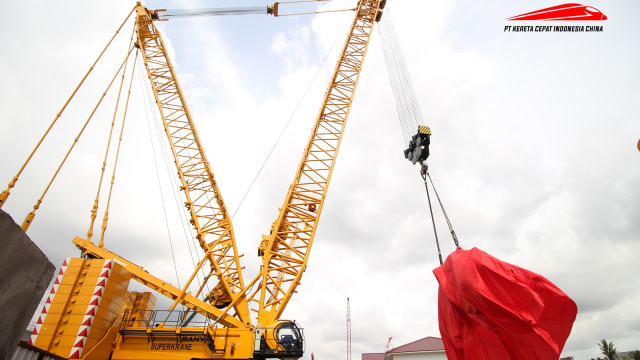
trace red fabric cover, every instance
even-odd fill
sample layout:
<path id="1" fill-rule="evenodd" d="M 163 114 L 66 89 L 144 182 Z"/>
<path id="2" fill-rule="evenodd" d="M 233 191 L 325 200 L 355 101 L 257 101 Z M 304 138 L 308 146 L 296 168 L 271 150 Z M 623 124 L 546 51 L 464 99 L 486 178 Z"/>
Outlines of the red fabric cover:
<path id="1" fill-rule="evenodd" d="M 434 273 L 440 285 L 438 299 L 439 323 L 440 331 L 448 360 L 509 360 L 557 360 L 571 331 L 572 326 L 577 314 L 577 306 L 571 299 L 552 283 L 544 277 L 520 267 L 503 262 L 476 248 L 469 250 L 458 249 L 448 257 L 443 265 L 435 269 Z"/>

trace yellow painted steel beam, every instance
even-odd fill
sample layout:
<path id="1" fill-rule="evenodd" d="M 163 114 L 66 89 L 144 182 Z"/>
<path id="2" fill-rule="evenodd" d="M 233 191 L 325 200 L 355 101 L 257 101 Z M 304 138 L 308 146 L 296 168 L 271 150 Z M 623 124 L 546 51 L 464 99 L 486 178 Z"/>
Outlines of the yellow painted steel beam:
<path id="1" fill-rule="evenodd" d="M 263 236 L 263 240 L 259 249 L 263 257 L 263 267 L 258 277 L 261 277 L 261 291 L 253 294 L 251 300 L 259 302 L 258 324 L 269 324 L 279 318 L 298 285 L 307 263 L 322 208 L 360 73 L 371 35 L 374 23 L 379 15 L 380 0 L 359 0 L 355 17 L 316 121 L 314 129 L 278 217 L 272 226 L 271 234 Z"/>
<path id="2" fill-rule="evenodd" d="M 99 259 L 112 259 L 125 267 L 125 269 L 131 273 L 133 279 L 150 288 L 174 300 L 181 299 L 180 303 L 192 310 L 196 311 L 212 319 L 219 319 L 218 322 L 225 326 L 233 328 L 246 328 L 246 326 L 234 317 L 226 314 L 221 310 L 216 308 L 210 304 L 201 300 L 186 292 L 152 275 L 141 267 L 130 261 L 102 247 L 97 246 L 88 240 L 77 237 L 72 240 L 77 247 L 81 249 L 84 255 Z"/>
<path id="3" fill-rule="evenodd" d="M 251 327 L 250 315 L 245 295 L 240 263 L 231 221 L 193 122 L 185 100 L 161 37 L 153 22 L 151 14 L 145 7 L 137 5 L 137 29 L 138 45 L 141 49 L 148 74 L 170 144 L 186 200 L 185 205 L 190 211 L 192 224 L 197 232 L 197 239 L 211 266 L 209 275 L 215 275 L 225 292 L 234 302 L 234 309 L 239 320 L 247 327 Z"/>

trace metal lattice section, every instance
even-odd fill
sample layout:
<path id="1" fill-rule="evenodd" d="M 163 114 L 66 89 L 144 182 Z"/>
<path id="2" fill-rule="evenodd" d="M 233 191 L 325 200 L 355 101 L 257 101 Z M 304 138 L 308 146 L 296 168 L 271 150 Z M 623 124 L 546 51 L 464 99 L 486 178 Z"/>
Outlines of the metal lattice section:
<path id="1" fill-rule="evenodd" d="M 190 211 L 192 224 L 197 232 L 197 239 L 211 265 L 211 271 L 207 279 L 217 276 L 227 293 L 235 299 L 243 296 L 244 286 L 231 222 L 193 123 L 181 90 L 161 38 L 146 7 L 138 6 L 137 24 L 138 36 L 138 46 L 142 49 L 144 60 L 171 147 L 186 200 L 185 205 Z M 245 324 L 249 323 L 247 300 L 235 303 L 235 311 Z"/>
<path id="2" fill-rule="evenodd" d="M 279 216 L 272 228 L 271 234 L 265 237 L 261 246 L 264 250 L 260 296 L 258 300 L 257 291 L 250 298 L 259 303 L 258 323 L 267 324 L 279 318 L 287 303 L 299 284 L 306 265 L 332 172 L 362 66 L 378 11 L 379 0 L 361 0 L 358 5 L 357 12 L 348 37 L 335 70 L 306 149 Z"/>

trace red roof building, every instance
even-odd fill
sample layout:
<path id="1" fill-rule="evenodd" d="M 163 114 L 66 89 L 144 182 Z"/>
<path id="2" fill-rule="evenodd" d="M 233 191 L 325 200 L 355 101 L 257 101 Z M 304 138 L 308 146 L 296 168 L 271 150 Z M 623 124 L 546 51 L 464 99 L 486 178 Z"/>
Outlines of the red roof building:
<path id="1" fill-rule="evenodd" d="M 362 360 L 447 360 L 444 347 L 442 340 L 440 338 L 432 337 L 426 337 L 394 348 L 389 350 L 385 353 L 362 353 Z"/>
<path id="2" fill-rule="evenodd" d="M 383 353 L 362 353 L 362 355 L 361 359 L 364 360 L 384 360 L 385 358 L 385 354 Z"/>

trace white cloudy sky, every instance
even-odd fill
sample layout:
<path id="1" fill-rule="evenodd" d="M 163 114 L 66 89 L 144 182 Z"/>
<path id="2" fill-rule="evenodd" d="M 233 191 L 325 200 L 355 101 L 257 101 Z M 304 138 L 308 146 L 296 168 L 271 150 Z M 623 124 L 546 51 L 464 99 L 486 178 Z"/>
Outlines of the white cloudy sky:
<path id="1" fill-rule="evenodd" d="M 601 33 L 504 33 L 508 17 L 560 3 L 547 0 L 525 2 L 460 0 L 444 2 L 388 0 L 388 9 L 396 28 L 426 125 L 433 129 L 430 169 L 463 248 L 479 247 L 493 255 L 546 276 L 578 303 L 579 314 L 562 355 L 583 359 L 599 356 L 596 342 L 605 337 L 623 351 L 640 349 L 640 284 L 637 261 L 640 251 L 640 153 L 636 147 L 640 136 L 640 51 L 637 43 L 639 2 L 594 0 L 588 4 L 608 15 Z M 402 158 L 403 143 L 377 30 L 370 46 L 303 285 L 284 314 L 304 326 L 308 345 L 305 359 L 334 359 L 346 356 L 346 297 L 350 297 L 352 322 L 352 355 L 382 351 L 389 336 L 394 347 L 426 336 L 437 336 L 437 283 L 431 272 L 438 264 L 424 188 L 416 168 Z M 341 47 L 351 14 L 281 18 L 259 16 L 176 19 L 160 24 L 191 110 L 228 208 L 234 213 L 289 117 L 293 120 L 233 220 L 247 281 L 257 272 L 256 246 L 274 219 L 296 167 L 336 60 L 332 55 L 322 68 L 322 61 L 335 41 Z M 134 3 L 130 1 L 27 1 L 0 3 L 0 136 L 0 182 L 8 183 L 66 99 Z M 155 166 L 152 148 L 158 153 L 163 145 L 152 135 L 140 91 L 135 92 L 110 217 L 105 246 L 170 282 L 177 283 L 169 242 L 173 244 L 181 283 L 191 271 L 173 191 L 165 165 Z M 28 233 L 58 267 L 64 257 L 79 255 L 70 240 L 86 236 L 110 114 L 99 115 L 103 122 L 90 127 L 43 203 Z M 61 120 L 31 166 L 26 169 L 4 208 L 20 224 L 39 196 L 55 167 L 124 52 L 132 26 L 126 26 L 120 41 Z M 259 1 L 148 1 L 149 8 L 193 8 L 267 5 Z M 437 219 L 444 253 L 454 250 L 441 218 Z M 136 78 L 134 88 L 147 86 Z"/>

